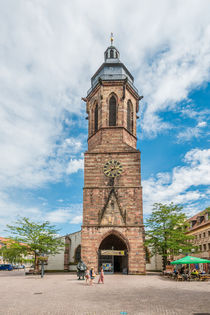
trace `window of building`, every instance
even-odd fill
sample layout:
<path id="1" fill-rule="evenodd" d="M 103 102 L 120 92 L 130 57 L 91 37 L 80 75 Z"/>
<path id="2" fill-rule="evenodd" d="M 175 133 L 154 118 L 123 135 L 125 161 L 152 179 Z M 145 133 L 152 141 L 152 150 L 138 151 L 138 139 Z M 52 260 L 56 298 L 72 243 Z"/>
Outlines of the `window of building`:
<path id="1" fill-rule="evenodd" d="M 199 234 L 199 238 L 201 238 L 201 234 Z"/>
<path id="2" fill-rule="evenodd" d="M 80 245 L 76 248 L 75 253 L 75 261 L 76 263 L 80 261 L 81 257 L 81 245 Z"/>
<path id="3" fill-rule="evenodd" d="M 111 48 L 110 53 L 110 58 L 114 58 L 114 52 Z"/>
<path id="4" fill-rule="evenodd" d="M 210 243 L 208 243 L 208 250 L 210 250 Z"/>
<path id="5" fill-rule="evenodd" d="M 96 132 L 98 129 L 98 103 L 95 107 L 94 114 L 94 119 L 95 117 L 94 122 L 94 131 Z"/>
<path id="6" fill-rule="evenodd" d="M 199 251 L 202 251 L 202 245 L 199 245 Z"/>
<path id="7" fill-rule="evenodd" d="M 208 231 L 208 236 L 210 236 L 210 231 Z"/>
<path id="8" fill-rule="evenodd" d="M 205 239 L 205 233 L 204 231 L 203 236 Z"/>
<path id="9" fill-rule="evenodd" d="M 200 222 L 201 224 L 204 220 L 204 216 L 203 215 L 198 218 L 200 218 Z"/>
<path id="10" fill-rule="evenodd" d="M 133 114 L 132 105 L 131 101 L 128 101 L 127 106 L 127 128 L 132 134 L 133 130 Z"/>
<path id="11" fill-rule="evenodd" d="M 192 220 L 191 223 L 191 227 L 194 227 L 197 221 L 196 220 Z"/>
<path id="12" fill-rule="evenodd" d="M 195 240 L 197 240 L 197 235 L 195 235 Z"/>
<path id="13" fill-rule="evenodd" d="M 206 251 L 206 244 L 203 244 L 203 250 Z"/>
<path id="14" fill-rule="evenodd" d="M 114 96 L 113 95 L 110 99 L 109 104 L 109 126 L 116 126 L 116 100 Z"/>

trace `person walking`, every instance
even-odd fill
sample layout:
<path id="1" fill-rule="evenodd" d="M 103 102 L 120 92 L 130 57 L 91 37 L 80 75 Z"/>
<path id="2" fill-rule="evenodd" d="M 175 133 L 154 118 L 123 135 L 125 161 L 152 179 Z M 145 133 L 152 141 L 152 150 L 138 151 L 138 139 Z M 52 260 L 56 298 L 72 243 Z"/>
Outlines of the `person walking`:
<path id="1" fill-rule="evenodd" d="M 101 281 L 102 284 L 104 284 L 104 273 L 103 268 L 101 265 L 99 278 L 98 281 L 98 285 Z"/>
<path id="2" fill-rule="evenodd" d="M 95 268 L 91 267 L 90 272 L 90 285 L 93 285 L 93 281 L 96 275 L 95 274 L 94 269 Z"/>
<path id="3" fill-rule="evenodd" d="M 85 276 L 87 286 L 89 283 L 90 285 L 90 273 L 89 268 L 87 268 Z"/>

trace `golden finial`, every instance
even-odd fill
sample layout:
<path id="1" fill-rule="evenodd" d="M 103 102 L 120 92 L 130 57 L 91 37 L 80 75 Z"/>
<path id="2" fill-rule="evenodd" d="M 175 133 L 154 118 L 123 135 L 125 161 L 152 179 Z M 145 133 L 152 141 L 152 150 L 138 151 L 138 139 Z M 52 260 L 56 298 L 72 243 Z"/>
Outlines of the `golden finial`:
<path id="1" fill-rule="evenodd" d="M 111 39 L 110 37 L 111 43 L 111 47 L 113 44 L 113 39 L 114 41 L 113 34 L 112 32 L 111 34 Z"/>

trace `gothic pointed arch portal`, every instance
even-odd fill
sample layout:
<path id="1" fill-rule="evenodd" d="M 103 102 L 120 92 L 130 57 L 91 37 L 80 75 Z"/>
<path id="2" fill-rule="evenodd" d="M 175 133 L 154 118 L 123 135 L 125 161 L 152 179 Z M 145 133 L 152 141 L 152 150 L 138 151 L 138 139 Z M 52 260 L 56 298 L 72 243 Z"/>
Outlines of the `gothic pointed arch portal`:
<path id="1" fill-rule="evenodd" d="M 120 236 L 117 232 L 113 231 L 106 236 L 102 240 L 98 249 L 98 265 L 99 271 L 101 266 L 103 266 L 104 271 L 107 273 L 122 273 L 127 274 L 128 272 L 128 257 L 129 249 L 125 241 Z"/>

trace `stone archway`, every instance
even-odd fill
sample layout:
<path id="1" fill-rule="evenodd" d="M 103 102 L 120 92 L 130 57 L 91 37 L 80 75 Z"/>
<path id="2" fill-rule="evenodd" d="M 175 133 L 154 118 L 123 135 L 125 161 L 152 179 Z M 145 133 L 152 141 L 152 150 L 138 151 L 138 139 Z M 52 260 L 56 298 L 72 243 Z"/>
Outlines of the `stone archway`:
<path id="1" fill-rule="evenodd" d="M 98 269 L 99 267 L 99 270 L 102 265 L 106 273 L 123 273 L 127 274 L 128 272 L 128 255 L 129 249 L 124 239 L 119 236 L 118 233 L 112 232 L 103 238 L 99 246 L 98 251 Z"/>

